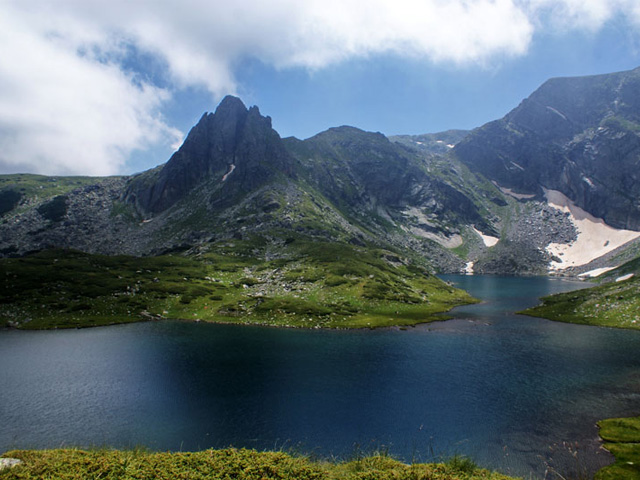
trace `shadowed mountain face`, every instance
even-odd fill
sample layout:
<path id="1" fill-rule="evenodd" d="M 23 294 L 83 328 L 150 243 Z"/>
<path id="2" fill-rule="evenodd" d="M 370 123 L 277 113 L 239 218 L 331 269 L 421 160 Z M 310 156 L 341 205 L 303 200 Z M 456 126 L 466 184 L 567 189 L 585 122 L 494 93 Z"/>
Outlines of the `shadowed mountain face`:
<path id="1" fill-rule="evenodd" d="M 617 228 L 640 229 L 640 140 L 640 69 L 626 72 L 578 78 L 560 78 L 549 80 L 502 119 L 489 123 L 474 131 L 453 148 L 455 155 L 473 170 L 481 173 L 501 186 L 514 190 L 519 193 L 541 195 L 543 188 L 559 190 L 584 209 Z"/>
<path id="2" fill-rule="evenodd" d="M 248 110 L 239 98 L 228 96 L 221 103 L 214 114 L 204 114 L 196 126 L 191 130 L 184 143 L 159 172 L 145 173 L 132 181 L 127 194 L 127 199 L 145 211 L 153 213 L 162 212 L 189 194 L 194 187 L 208 181 L 212 184 L 210 188 L 216 193 L 211 199 L 212 203 L 226 205 L 240 194 L 251 192 L 277 174 L 293 175 L 295 162 L 285 149 L 279 136 L 272 127 L 270 117 L 263 117 L 255 106 Z"/>

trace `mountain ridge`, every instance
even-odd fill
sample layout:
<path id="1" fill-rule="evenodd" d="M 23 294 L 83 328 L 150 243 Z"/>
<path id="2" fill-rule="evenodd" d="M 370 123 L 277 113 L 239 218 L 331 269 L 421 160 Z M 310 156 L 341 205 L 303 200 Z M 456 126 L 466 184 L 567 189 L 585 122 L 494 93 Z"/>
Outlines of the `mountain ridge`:
<path id="1" fill-rule="evenodd" d="M 640 84 L 640 69 L 592 77 L 550 79 L 507 115 L 470 132 L 452 131 L 416 136 L 387 137 L 348 126 L 334 127 L 305 140 L 279 137 L 268 117 L 234 97 L 225 97 L 214 113 L 205 113 L 167 163 L 133 176 L 97 180 L 44 199 L 36 194 L 27 178 L 6 176 L 0 184 L 0 234 L 0 255 L 20 255 L 50 247 L 75 248 L 91 253 L 149 255 L 175 250 L 195 250 L 209 243 L 260 235 L 277 240 L 288 230 L 322 240 L 390 248 L 442 272 L 543 274 L 555 261 L 556 271 L 570 271 L 548 246 L 552 244 L 573 245 L 580 234 L 574 218 L 551 205 L 544 192 L 558 191 L 584 210 L 618 228 L 640 229 L 640 204 L 634 198 L 640 150 L 640 101 L 632 86 Z M 32 192 L 28 199 L 21 190 Z"/>

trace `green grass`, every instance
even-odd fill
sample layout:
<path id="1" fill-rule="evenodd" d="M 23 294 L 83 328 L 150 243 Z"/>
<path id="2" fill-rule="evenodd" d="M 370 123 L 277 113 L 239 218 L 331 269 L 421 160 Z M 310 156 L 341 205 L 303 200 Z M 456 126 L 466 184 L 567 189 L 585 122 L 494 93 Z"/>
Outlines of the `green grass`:
<path id="1" fill-rule="evenodd" d="M 600 435 L 604 441 L 604 447 L 612 453 L 616 459 L 615 463 L 602 469 L 596 474 L 595 479 L 598 480 L 640 479 L 640 417 L 633 417 L 631 418 L 616 418 L 600 421 L 598 424 L 600 428 Z"/>
<path id="2" fill-rule="evenodd" d="M 399 257 L 388 251 L 327 242 L 312 241 L 298 235 L 284 241 L 271 241 L 262 237 L 212 244 L 195 256 L 169 255 L 155 257 L 103 256 L 65 250 L 49 250 L 25 257 L 0 260 L 0 325 L 29 329 L 85 327 L 163 318 L 218 322 L 313 328 L 370 328 L 395 325 L 410 325 L 446 318 L 438 315 L 458 305 L 475 301 L 469 295 L 446 284 L 415 265 L 397 263 Z"/>
<path id="3" fill-rule="evenodd" d="M 527 315 L 546 318 L 557 321 L 580 324 L 633 329 L 640 329 L 640 279 L 632 278 L 626 281 L 609 283 L 595 287 L 541 298 L 542 304 L 519 313 Z"/>
<path id="4" fill-rule="evenodd" d="M 507 480 L 511 477 L 481 469 L 470 463 L 426 464 L 405 465 L 386 455 L 373 455 L 342 463 L 313 461 L 306 457 L 292 455 L 282 452 L 258 452 L 254 450 L 227 448 L 229 449 L 173 453 L 157 453 L 140 450 L 84 450 L 68 449 L 36 451 L 32 450 L 10 451 L 2 456 L 22 460 L 23 464 L 0 472 L 0 480 L 28 480 L 32 479 L 69 480 L 83 479 L 128 480 L 156 479 L 223 480 L 235 479 L 240 480 L 451 480 Z"/>

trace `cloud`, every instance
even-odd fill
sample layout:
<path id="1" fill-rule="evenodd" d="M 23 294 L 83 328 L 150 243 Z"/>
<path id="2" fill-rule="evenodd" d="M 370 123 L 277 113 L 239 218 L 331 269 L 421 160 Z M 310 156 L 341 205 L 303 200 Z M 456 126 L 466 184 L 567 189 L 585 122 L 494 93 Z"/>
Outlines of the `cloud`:
<path id="1" fill-rule="evenodd" d="M 640 4 L 635 0 L 530 0 L 526 5 L 531 15 L 538 17 L 543 16 L 546 21 L 555 28 L 566 29 L 586 29 L 595 31 L 601 28 L 608 22 L 617 16 L 625 18 L 634 27 L 640 26 Z"/>
<path id="2" fill-rule="evenodd" d="M 355 58 L 387 54 L 447 65 L 491 64 L 491 60 L 526 54 L 536 32 L 552 24 L 555 29 L 599 28 L 617 15 L 627 16 L 634 25 L 640 24 L 640 8 L 635 0 L 368 0 L 244 0 L 238 3 L 219 0 L 104 0 L 3 0 L 0 7 L 0 171 L 30 170 L 35 172 L 108 174 L 126 171 L 126 162 L 134 150 L 175 143 L 182 136 L 162 118 L 162 108 L 176 90 L 192 87 L 206 88 L 216 100 L 237 90 L 233 68 L 249 57 L 281 69 L 296 68 L 315 70 Z M 132 52 L 142 53 L 161 66 L 155 78 Z"/>
<path id="3" fill-rule="evenodd" d="M 531 39 L 532 27 L 527 17 L 512 0 L 371 0 L 365 3 L 359 0 L 284 0 L 231 2 L 198 0 L 170 1 L 102 2 L 82 0 L 60 0 L 46 14 L 55 16 L 66 10 L 97 31 L 117 32 L 144 49 L 165 58 L 172 79 L 179 85 L 201 84 L 217 94 L 235 89 L 232 70 L 235 62 L 246 57 L 252 57 L 281 68 L 298 67 L 317 69 L 355 57 L 389 53 L 404 56 L 423 57 L 436 62 L 464 63 L 482 61 L 494 55 L 518 55 L 524 52 Z M 32 0 L 45 6 L 48 2 Z"/>
<path id="4" fill-rule="evenodd" d="M 166 138 L 170 142 L 181 133 L 166 125 L 159 113 L 159 108 L 168 95 L 166 91 L 148 84 L 138 82 L 117 65 L 99 58 L 99 52 L 81 50 L 84 45 L 108 45 L 105 38 L 97 38 L 90 31 L 88 37 L 77 25 L 70 23 L 65 31 L 39 29 L 38 20 L 27 23 L 18 15 L 1 15 L 0 20 L 0 135 L 0 168 L 5 172 L 34 172 L 52 174 L 75 174 L 108 175 L 120 172 L 133 149 L 143 149 Z M 85 41 L 92 36 L 90 44 Z"/>

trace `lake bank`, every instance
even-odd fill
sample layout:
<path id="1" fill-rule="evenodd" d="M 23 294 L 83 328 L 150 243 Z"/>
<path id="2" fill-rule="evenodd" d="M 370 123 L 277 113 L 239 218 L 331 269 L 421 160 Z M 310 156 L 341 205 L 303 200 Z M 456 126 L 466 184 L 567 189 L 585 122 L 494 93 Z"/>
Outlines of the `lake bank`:
<path id="1" fill-rule="evenodd" d="M 252 450 L 227 448 L 222 450 L 209 450 L 197 452 L 157 453 L 138 450 L 127 451 L 109 450 L 82 451 L 73 449 L 41 451 L 13 451 L 8 453 L 23 462 L 19 465 L 0 474 L 3 479 L 35 480 L 45 477 L 54 480 L 60 478 L 106 478 L 125 480 L 144 478 L 188 478 L 192 480 L 225 480 L 231 478 L 242 480 L 358 480 L 369 478 L 380 480 L 514 480 L 510 477 L 481 469 L 466 459 L 455 457 L 445 463 L 435 464 L 404 464 L 384 454 L 369 455 L 342 462 L 315 460 L 298 455 L 291 455 L 284 452 L 259 452 Z"/>
<path id="2" fill-rule="evenodd" d="M 575 287 L 561 280 L 542 278 L 459 277 L 447 279 L 467 288 L 485 302 L 456 308 L 451 320 L 402 329 L 352 330 L 288 329 L 162 321 L 77 330 L 0 332 L 0 383 L 11 387 L 0 390 L 0 412 L 4 422 L 0 435 L 0 450 L 106 445 L 124 449 L 142 445 L 157 451 L 194 451 L 231 445 L 261 450 L 284 447 L 328 458 L 348 459 L 358 444 L 364 451 L 385 450 L 403 462 L 431 462 L 458 454 L 473 458 L 479 465 L 515 476 L 541 476 L 549 465 L 561 472 L 575 460 L 564 444 L 577 445 L 590 473 L 613 461 L 601 448 L 596 422 L 603 418 L 636 415 L 640 397 L 636 375 L 640 368 L 640 336 L 635 332 L 572 325 L 515 315 L 511 312 L 536 304 L 539 296 Z"/>
<path id="3" fill-rule="evenodd" d="M 526 315 L 549 319 L 555 321 L 577 324 L 634 330 L 640 330 L 640 279 L 632 276 L 621 280 L 603 284 L 586 289 L 541 298 L 541 304 L 525 310 L 519 313 Z"/>

